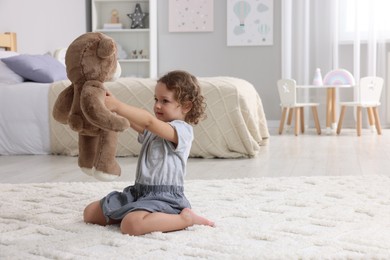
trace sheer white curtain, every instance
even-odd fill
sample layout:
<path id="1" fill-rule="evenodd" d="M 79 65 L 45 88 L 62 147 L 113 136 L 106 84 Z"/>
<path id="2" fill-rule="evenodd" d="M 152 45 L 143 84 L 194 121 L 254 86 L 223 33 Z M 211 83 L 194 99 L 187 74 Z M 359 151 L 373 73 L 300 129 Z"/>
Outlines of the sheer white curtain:
<path id="1" fill-rule="evenodd" d="M 311 84 L 316 67 L 320 68 L 323 75 L 332 69 L 341 68 L 349 70 L 354 76 L 357 81 L 363 76 L 379 76 L 384 78 L 386 83 L 382 94 L 382 105 L 379 110 L 383 126 L 390 125 L 390 96 L 387 85 L 388 63 L 388 50 L 385 39 L 390 39 L 390 1 L 384 0 L 281 0 L 282 28 L 282 78 L 294 78 L 299 84 Z M 306 92 L 306 98 L 310 98 Z"/>

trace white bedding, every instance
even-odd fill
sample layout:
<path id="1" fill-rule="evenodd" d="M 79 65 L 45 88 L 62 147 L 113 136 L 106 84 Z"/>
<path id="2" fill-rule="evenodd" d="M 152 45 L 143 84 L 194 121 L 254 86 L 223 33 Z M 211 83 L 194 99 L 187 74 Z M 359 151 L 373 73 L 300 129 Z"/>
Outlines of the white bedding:
<path id="1" fill-rule="evenodd" d="M 49 102 L 48 95 L 51 83 L 38 83 L 47 81 L 43 81 L 41 77 L 52 79 L 52 82 L 56 80 L 57 75 L 62 74 L 61 79 L 66 78 L 65 66 L 57 66 L 58 61 L 63 64 L 63 49 L 59 49 L 54 60 L 47 55 L 22 55 L 13 51 L 0 51 L 0 155 L 37 154 L 47 154 L 51 153 L 50 140 Z M 9 67 L 3 59 L 16 57 L 14 56 L 23 57 L 19 61 L 18 69 Z M 22 74 L 35 75 L 39 75 L 39 78 L 35 78 L 33 82 L 21 76 Z M 45 62 L 37 62 L 37 60 L 42 61 L 42 57 Z M 48 66 L 53 68 L 47 70 Z M 26 66 L 19 66 L 23 64 Z"/>
<path id="2" fill-rule="evenodd" d="M 46 154 L 50 153 L 50 143 L 48 94 L 51 83 L 46 83 L 25 82 L 11 85 L 0 85 L 0 155 L 27 154 Z"/>
<path id="3" fill-rule="evenodd" d="M 224 158 L 251 157 L 256 155 L 262 146 L 267 144 L 269 136 L 267 124 L 260 97 L 250 83 L 241 79 L 225 77 L 215 77 L 211 78 L 199 78 L 207 103 L 207 118 L 194 128 L 195 138 L 190 156 L 209 158 L 215 157 Z M 53 120 L 51 114 L 52 106 L 57 96 L 70 82 L 66 80 L 50 84 L 34 83 L 26 82 L 7 86 L 3 85 L 0 88 L 0 155 L 35 154 L 61 154 L 74 156 L 78 154 L 77 141 L 77 134 L 68 127 Z M 105 84 L 114 94 L 124 101 L 151 111 L 154 101 L 153 92 L 156 81 L 151 79 L 121 78 L 116 82 L 111 82 Z M 140 149 L 135 132 L 130 129 L 119 135 L 117 156 L 137 156 Z"/>

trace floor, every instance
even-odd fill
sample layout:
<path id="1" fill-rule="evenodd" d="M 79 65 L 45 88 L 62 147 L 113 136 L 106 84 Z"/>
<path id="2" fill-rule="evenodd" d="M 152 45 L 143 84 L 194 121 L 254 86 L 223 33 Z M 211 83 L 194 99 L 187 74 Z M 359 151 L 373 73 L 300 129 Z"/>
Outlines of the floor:
<path id="1" fill-rule="evenodd" d="M 188 162 L 186 179 L 209 179 L 267 177 L 294 176 L 321 176 L 344 175 L 370 175 L 377 174 L 390 175 L 390 129 L 384 129 L 382 135 L 379 136 L 367 129 L 363 129 L 362 136 L 357 137 L 355 129 L 343 129 L 341 136 L 334 133 L 327 134 L 324 132 L 320 137 L 316 134 L 314 129 L 308 129 L 303 135 L 295 136 L 291 131 L 282 135 L 277 135 L 277 129 L 271 129 L 271 138 L 268 146 L 264 147 L 255 158 L 243 159 L 197 159 L 191 158 Z M 97 181 L 83 173 L 77 168 L 77 157 L 46 155 L 29 155 L 27 156 L 0 156 L 0 183 L 66 182 Z M 133 182 L 137 160 L 135 157 L 117 158 L 122 167 L 122 176 L 116 180 Z"/>

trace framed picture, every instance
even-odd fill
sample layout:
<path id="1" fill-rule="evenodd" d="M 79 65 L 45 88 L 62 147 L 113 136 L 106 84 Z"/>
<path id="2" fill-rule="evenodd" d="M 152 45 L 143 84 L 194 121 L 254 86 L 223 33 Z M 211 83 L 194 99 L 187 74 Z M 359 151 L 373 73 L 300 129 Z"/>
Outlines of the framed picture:
<path id="1" fill-rule="evenodd" d="M 252 46 L 273 45 L 273 0 L 228 0 L 227 5 L 227 46 Z"/>
<path id="2" fill-rule="evenodd" d="M 169 0 L 169 32 L 209 32 L 213 31 L 214 24 L 213 23 L 213 10 L 214 0 Z"/>

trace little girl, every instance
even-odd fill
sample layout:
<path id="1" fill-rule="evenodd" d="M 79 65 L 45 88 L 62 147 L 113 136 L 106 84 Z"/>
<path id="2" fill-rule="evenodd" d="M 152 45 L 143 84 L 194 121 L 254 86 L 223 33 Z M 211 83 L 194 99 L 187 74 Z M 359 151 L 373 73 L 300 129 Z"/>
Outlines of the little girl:
<path id="1" fill-rule="evenodd" d="M 194 213 L 190 208 L 190 204 L 185 196 L 183 187 L 187 161 L 193 140 L 193 129 L 190 124 L 197 124 L 204 115 L 205 105 L 197 79 L 192 75 L 184 71 L 172 71 L 158 80 L 155 89 L 155 100 L 154 111 L 155 117 L 147 111 L 136 107 L 130 106 L 116 99 L 111 93 L 107 93 L 105 103 L 108 109 L 128 119 L 132 128 L 139 133 L 138 140 L 142 145 L 138 161 L 135 184 L 125 188 L 123 192 L 113 191 L 99 201 L 92 202 L 84 209 L 84 222 L 102 225 L 119 224 L 122 233 L 132 235 L 141 235 L 155 231 L 166 232 L 180 230 L 196 224 L 214 226 L 214 223 Z"/>

